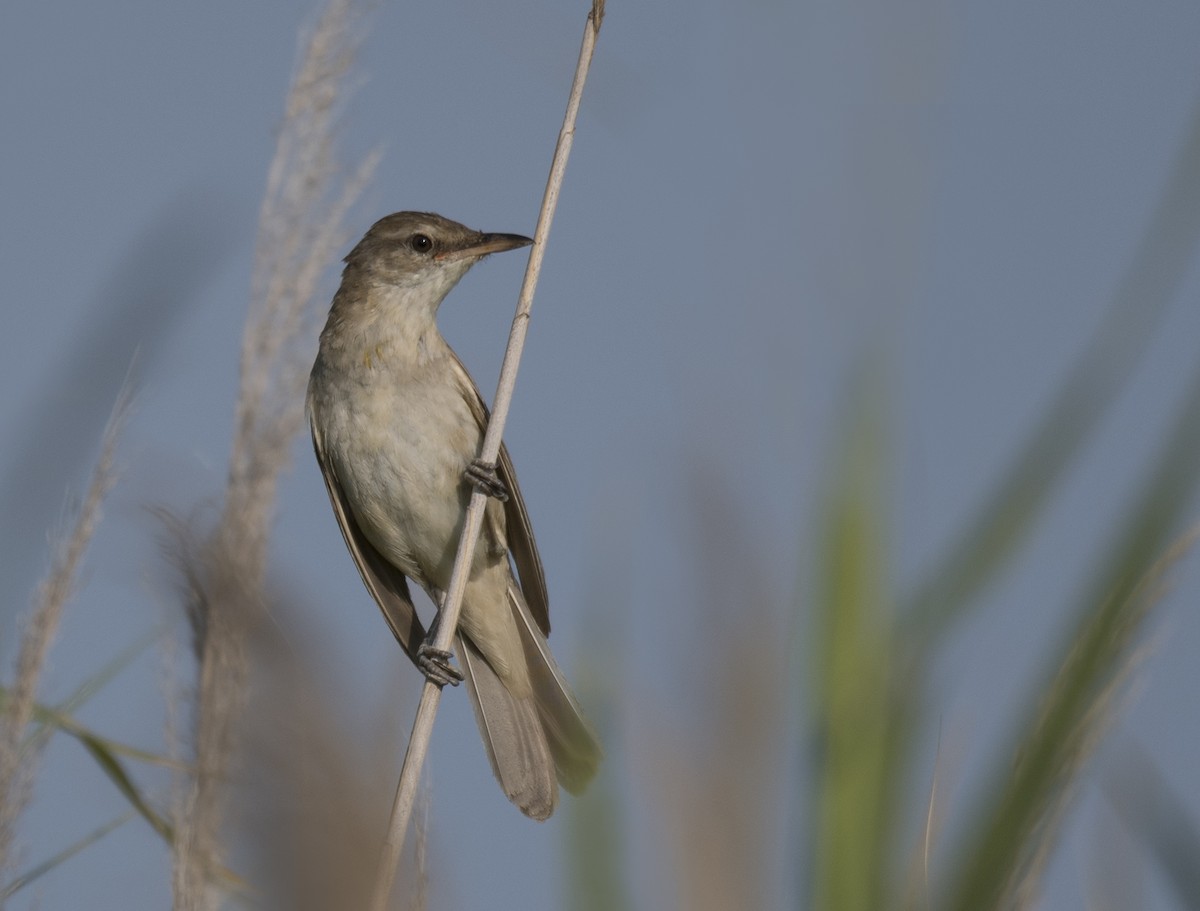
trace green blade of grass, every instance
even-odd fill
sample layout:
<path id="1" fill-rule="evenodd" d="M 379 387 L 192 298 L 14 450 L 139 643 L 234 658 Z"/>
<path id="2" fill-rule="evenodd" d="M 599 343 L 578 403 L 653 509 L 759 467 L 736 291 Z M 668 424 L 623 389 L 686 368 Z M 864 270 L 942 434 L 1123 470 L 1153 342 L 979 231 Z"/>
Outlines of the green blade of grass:
<path id="1" fill-rule="evenodd" d="M 130 804 L 135 812 L 143 818 L 164 840 L 169 846 L 173 846 L 175 838 L 174 827 L 154 809 L 134 784 L 124 767 L 103 741 L 93 737 L 72 732 Z M 239 894 L 250 895 L 249 885 L 241 878 L 223 865 L 217 865 L 214 869 L 214 874 L 226 887 Z"/>
<path id="2" fill-rule="evenodd" d="M 29 884 L 54 869 L 129 820 L 133 818 L 134 813 L 129 811 L 97 829 L 46 860 L 17 877 L 0 892 L 0 901 L 4 901 Z"/>
<path id="3" fill-rule="evenodd" d="M 103 743 L 85 735 L 76 735 L 83 746 L 139 815 L 169 844 L 173 843 L 174 835 L 172 826 L 152 808 L 148 801 L 134 784 L 121 762 Z"/>
<path id="4" fill-rule="evenodd" d="M 983 813 L 952 888 L 948 908 L 967 911 L 996 908 L 1026 877 L 1035 858 L 1047 855 L 1054 822 L 1069 795 L 1071 783 L 1112 712 L 1108 702 L 1115 681 L 1127 665 L 1130 646 L 1155 599 L 1148 589 L 1156 586 L 1171 558 L 1153 566 L 1195 485 L 1200 447 L 1200 377 L 1198 373 L 1170 438 L 1162 449 L 1159 461 L 1095 577 L 1099 582 L 1082 600 L 1081 619 L 1057 661 L 1058 671 L 1037 703 L 1042 706 L 1023 734 L 1015 768 L 998 776 L 990 804 Z"/>
<path id="5" fill-rule="evenodd" d="M 583 794 L 572 801 L 568 825 L 567 860 L 569 872 L 569 906 L 577 911 L 624 911 L 633 907 L 627 889 L 622 834 L 627 828 L 621 812 L 620 796 L 614 791 L 612 775 L 603 770 Z M 580 698 L 597 713 L 594 717 L 601 723 L 600 730 L 606 732 L 617 728 L 610 721 L 614 716 L 618 696 L 613 683 L 624 678 L 619 668 L 609 668 L 610 673 L 604 674 L 585 659 L 581 664 L 577 678 Z M 609 649 L 599 648 L 597 652 L 620 655 L 620 648 L 611 642 Z"/>
<path id="6" fill-rule="evenodd" d="M 48 729 L 54 729 L 83 742 L 85 741 L 108 753 L 120 755 L 152 765 L 177 770 L 186 771 L 191 768 L 188 764 L 157 753 L 128 745 L 102 736 L 57 709 L 39 705 L 35 705 L 33 714 L 35 719 Z"/>
<path id="7" fill-rule="evenodd" d="M 179 763 L 154 753 L 115 742 L 96 734 L 69 716 L 54 709 L 39 705 L 34 705 L 34 716 L 46 731 L 59 730 L 77 740 L 127 800 L 135 812 L 140 815 L 169 843 L 173 837 L 171 826 L 151 806 L 148 800 L 137 787 L 119 759 L 118 753 L 149 763 L 172 768 L 180 768 Z M 7 698 L 8 692 L 0 688 L 0 698 Z"/>
<path id="8" fill-rule="evenodd" d="M 571 907 L 579 911 L 619 911 L 633 907 L 627 892 L 622 847 L 622 833 L 626 828 L 619 812 L 620 802 L 612 787 L 610 776 L 601 774 L 583 795 L 572 802 L 569 824 L 569 855 Z"/>
<path id="9" fill-rule="evenodd" d="M 32 715 L 38 727 L 24 742 L 23 749 L 38 749 L 52 731 L 58 730 L 76 739 L 130 804 L 133 812 L 145 819 L 155 831 L 170 843 L 173 836 L 171 828 L 164 818 L 154 810 L 149 801 L 136 785 L 118 757 L 122 755 L 146 763 L 177 769 L 185 766 L 159 754 L 129 746 L 101 736 L 78 722 L 68 713 L 81 706 L 158 639 L 160 633 L 155 631 L 130 645 L 83 682 L 75 691 L 56 707 L 35 704 Z M 8 698 L 8 691 L 0 687 L 0 701 Z"/>
<path id="10" fill-rule="evenodd" d="M 46 732 L 58 730 L 76 739 L 129 802 L 135 812 L 142 816 L 153 828 L 169 842 L 172 838 L 171 827 L 151 806 L 148 800 L 137 787 L 119 759 L 119 754 L 147 763 L 170 768 L 181 768 L 181 764 L 167 757 L 120 743 L 98 735 L 69 716 L 55 709 L 35 704 L 32 714 Z M 0 701 L 8 697 L 8 691 L 0 687 Z"/>
<path id="11" fill-rule="evenodd" d="M 1103 323 L 1010 469 L 940 563 L 905 603 L 900 615 L 919 640 L 932 640 L 946 631 L 954 619 L 969 609 L 973 598 L 996 573 L 1030 529 L 1055 486 L 1143 356 L 1152 332 L 1187 272 L 1200 237 L 1200 107 L 1192 115 L 1187 134 L 1153 216 L 1118 287 Z"/>
<path id="12" fill-rule="evenodd" d="M 837 472 L 824 530 L 823 581 L 813 619 L 811 662 L 817 673 L 815 800 L 810 906 L 825 911 L 875 911 L 885 905 L 888 877 L 887 855 L 894 813 L 895 777 L 900 767 L 905 713 L 894 713 L 896 657 L 892 651 L 892 618 L 887 604 L 884 532 L 886 511 L 883 478 L 883 410 L 879 395 L 859 399 Z"/>

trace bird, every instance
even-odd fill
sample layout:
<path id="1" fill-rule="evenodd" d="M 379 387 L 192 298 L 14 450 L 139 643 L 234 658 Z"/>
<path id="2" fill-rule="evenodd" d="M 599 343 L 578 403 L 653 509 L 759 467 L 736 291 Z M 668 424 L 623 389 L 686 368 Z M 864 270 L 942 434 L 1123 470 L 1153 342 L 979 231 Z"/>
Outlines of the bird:
<path id="1" fill-rule="evenodd" d="M 579 794 L 597 771 L 602 752 L 599 741 L 549 649 L 548 598 L 543 567 L 508 450 L 502 444 L 496 465 L 483 464 L 478 457 L 489 413 L 476 385 L 437 327 L 436 317 L 442 301 L 472 266 L 491 253 L 518 249 L 534 242 L 523 235 L 479 232 L 437 214 L 404 211 L 377 220 L 345 258 L 341 284 L 334 297 L 309 380 L 306 405 L 315 453 L 340 530 L 358 571 L 400 646 L 423 673 L 439 686 L 464 681 L 492 769 L 507 798 L 531 819 L 546 820 L 556 808 L 559 786 Z M 489 494 L 481 533 L 470 570 L 455 641 L 461 671 L 448 653 L 435 650 L 414 606 L 408 580 L 422 588 L 439 609 L 449 582 L 468 502 L 475 487 Z"/>

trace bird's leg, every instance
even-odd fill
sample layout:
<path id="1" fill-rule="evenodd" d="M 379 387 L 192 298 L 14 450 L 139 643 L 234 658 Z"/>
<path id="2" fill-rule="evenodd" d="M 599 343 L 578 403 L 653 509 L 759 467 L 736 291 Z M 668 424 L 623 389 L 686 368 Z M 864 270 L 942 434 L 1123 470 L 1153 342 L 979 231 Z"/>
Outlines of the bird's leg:
<path id="1" fill-rule="evenodd" d="M 457 686 L 464 678 L 463 672 L 453 665 L 453 652 L 434 646 L 441 617 L 441 608 L 444 601 L 444 593 L 437 591 L 435 595 L 438 606 L 438 611 L 424 640 L 417 650 L 417 664 L 428 680 L 441 688 L 447 685 Z"/>
<path id="2" fill-rule="evenodd" d="M 486 495 L 494 498 L 503 503 L 509 499 L 509 493 L 507 488 L 499 478 L 494 463 L 489 463 L 477 458 L 471 462 L 465 472 L 466 480 Z"/>
<path id="3" fill-rule="evenodd" d="M 417 647 L 417 660 L 419 668 L 429 681 L 440 687 L 447 685 L 457 686 L 464 678 L 463 672 L 452 664 L 453 656 L 452 651 L 435 648 L 430 638 Z"/>

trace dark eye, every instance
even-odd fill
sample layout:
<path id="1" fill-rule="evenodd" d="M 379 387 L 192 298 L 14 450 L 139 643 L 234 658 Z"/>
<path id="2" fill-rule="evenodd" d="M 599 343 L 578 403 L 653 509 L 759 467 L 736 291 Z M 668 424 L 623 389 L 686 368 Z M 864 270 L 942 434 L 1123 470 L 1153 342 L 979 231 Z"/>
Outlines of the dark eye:
<path id="1" fill-rule="evenodd" d="M 418 233 L 411 236 L 409 240 L 409 245 L 415 252 L 422 253 L 427 253 L 433 248 L 433 242 L 427 235 Z"/>

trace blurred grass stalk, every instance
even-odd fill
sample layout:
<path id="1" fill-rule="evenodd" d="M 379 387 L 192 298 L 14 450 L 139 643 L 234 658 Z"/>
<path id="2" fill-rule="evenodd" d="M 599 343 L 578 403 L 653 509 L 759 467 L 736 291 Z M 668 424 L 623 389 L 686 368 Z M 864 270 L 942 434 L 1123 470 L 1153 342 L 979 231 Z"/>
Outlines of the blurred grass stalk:
<path id="1" fill-rule="evenodd" d="M 898 847 L 903 775 L 921 712 L 930 706 L 922 673 L 956 620 L 975 607 L 978 594 L 1009 562 L 1146 350 L 1147 342 L 1193 260 L 1200 231 L 1200 115 L 1198 110 L 1156 211 L 1099 330 L 1009 471 L 926 582 L 897 614 L 892 612 L 883 531 L 887 526 L 881 383 L 868 384 L 852 410 L 822 535 L 825 553 L 809 639 L 815 674 L 815 761 L 812 772 L 815 809 L 810 830 L 811 882 L 800 885 L 810 907 L 824 911 L 867 911 L 901 904 L 968 911 L 1032 907 L 1078 774 L 1117 712 L 1114 692 L 1128 668 L 1137 636 L 1160 593 L 1163 575 L 1193 542 L 1194 534 L 1166 547 L 1195 486 L 1200 454 L 1200 372 L 1195 378 L 1139 496 L 1120 523 L 1081 600 L 1074 629 L 1060 648 L 1043 687 L 1030 693 L 1028 720 L 1014 742 L 1016 759 L 993 772 L 953 857 L 936 883 L 920 882 L 899 889 L 890 865 Z M 910 851 L 929 870 L 927 846 Z"/>
<path id="2" fill-rule="evenodd" d="M 194 776 L 183 784 L 176 812 L 173 883 L 174 904 L 178 911 L 214 909 L 222 903 L 213 879 L 221 864 L 224 807 L 236 745 L 236 726 L 247 697 L 245 638 L 264 613 L 267 548 L 279 476 L 288 465 L 290 446 L 303 426 L 303 390 L 322 302 L 318 300 L 321 276 L 344 242 L 343 218 L 373 170 L 375 159 L 370 157 L 339 189 L 333 148 L 336 118 L 345 94 L 345 77 L 357 49 L 355 0 L 328 0 L 304 45 L 289 93 L 260 213 L 249 313 L 242 340 L 241 372 L 231 457 L 223 505 L 215 530 L 194 545 L 184 533 L 175 538 L 199 674 L 194 703 Z"/>
<path id="3" fill-rule="evenodd" d="M 891 612 L 888 608 L 883 471 L 885 466 L 884 405 L 876 383 L 858 391 L 825 518 L 820 590 L 812 619 L 810 660 L 814 669 L 816 765 L 810 841 L 811 907 L 822 909 L 878 909 L 887 906 L 889 841 L 898 793 L 899 751 L 895 750 L 896 727 L 907 713 L 892 711 L 894 666 Z"/>
<path id="4" fill-rule="evenodd" d="M 1135 640 L 1151 608 L 1160 600 L 1167 571 L 1192 547 L 1198 534 L 1193 529 L 1168 548 L 1167 541 L 1194 486 L 1200 442 L 1200 372 L 1184 401 L 1172 436 L 1163 446 L 1159 461 L 1094 574 L 1082 601 L 1075 629 L 1060 649 L 1056 672 L 1038 698 L 1022 736 L 1012 768 L 997 771 L 955 870 L 948 908 L 966 910 L 997 907 L 1030 907 L 1076 776 L 1109 726 L 1116 711 L 1115 691 L 1129 667 Z"/>
<path id="5" fill-rule="evenodd" d="M 887 526 L 882 468 L 886 464 L 880 396 L 869 394 L 856 408 L 836 477 L 826 521 L 823 581 L 810 636 L 816 680 L 814 796 L 809 906 L 824 911 L 861 911 L 897 906 L 894 896 L 906 893 L 908 907 L 927 907 L 935 884 L 911 882 L 898 890 L 892 863 L 899 845 L 899 817 L 908 745 L 916 733 L 924 682 L 919 671 L 933 660 L 932 639 L 911 640 L 890 611 L 883 529 Z M 1111 723 L 1119 705 L 1115 694 L 1130 667 L 1138 634 L 1161 595 L 1168 570 L 1191 549 L 1200 532 L 1194 529 L 1167 546 L 1196 481 L 1200 448 L 1200 372 L 1150 474 L 1087 585 L 1073 630 L 1059 649 L 1045 686 L 1031 692 L 1029 718 L 1014 744 L 1016 757 L 993 772 L 945 874 L 948 895 L 931 906 L 959 911 L 1033 907 L 1078 774 Z"/>

